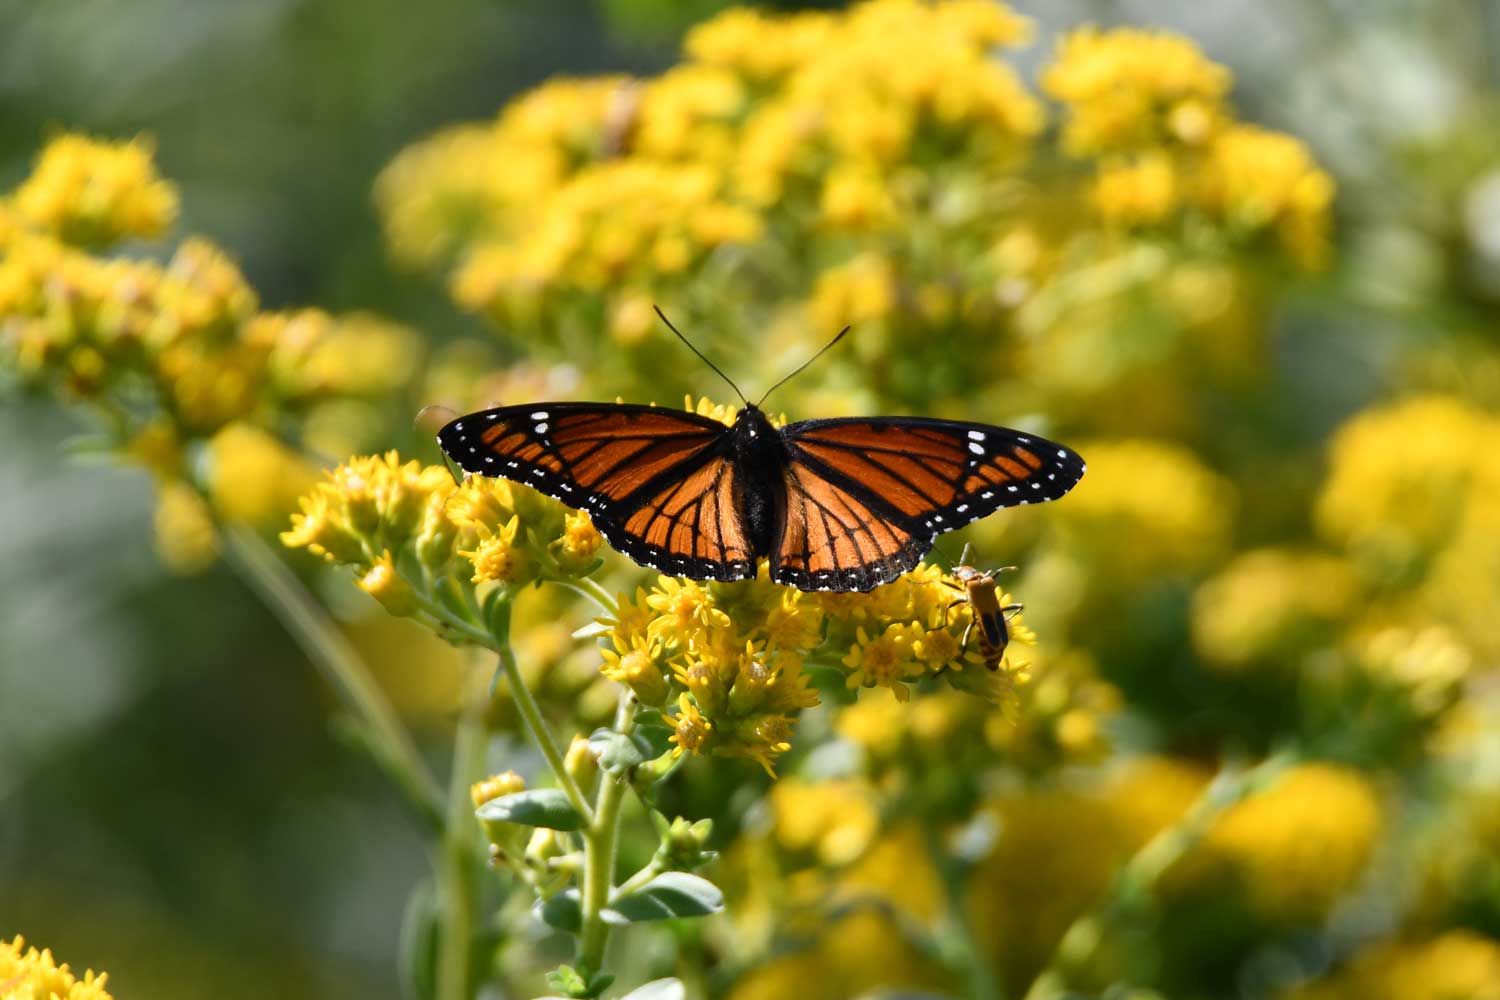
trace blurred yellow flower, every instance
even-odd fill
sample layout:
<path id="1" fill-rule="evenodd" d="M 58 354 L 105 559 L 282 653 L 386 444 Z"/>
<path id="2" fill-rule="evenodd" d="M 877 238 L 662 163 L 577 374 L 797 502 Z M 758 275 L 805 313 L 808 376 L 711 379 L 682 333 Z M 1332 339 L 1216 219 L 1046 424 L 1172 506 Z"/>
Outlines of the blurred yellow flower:
<path id="1" fill-rule="evenodd" d="M 1319 982 L 1289 993 L 1286 1000 L 1500 1000 L 1500 943 L 1471 930 L 1453 930 L 1425 940 L 1398 941 L 1374 946 L 1356 956 L 1348 965 Z"/>
<path id="2" fill-rule="evenodd" d="M 1336 628 L 1354 612 L 1361 597 L 1360 582 L 1352 567 L 1343 559 L 1319 553 L 1280 549 L 1261 549 L 1241 554 L 1217 575 L 1200 585 L 1194 595 L 1191 622 L 1194 647 L 1212 665 L 1233 669 L 1303 652 L 1332 639 Z"/>
<path id="3" fill-rule="evenodd" d="M 878 832 L 880 820 L 871 788 L 852 780 L 827 780 L 811 783 L 789 777 L 776 783 L 769 793 L 776 840 L 786 851 L 811 853 L 820 864 L 837 867 L 848 864 L 865 852 Z"/>
<path id="4" fill-rule="evenodd" d="M 150 238 L 160 235 L 175 221 L 178 204 L 176 189 L 157 175 L 150 142 L 140 138 L 123 142 L 106 142 L 71 133 L 52 139 L 39 155 L 32 174 L 15 192 L 15 209 L 21 219 L 70 243 L 101 248 L 127 237 Z"/>
<path id="5" fill-rule="evenodd" d="M 164 566 L 176 574 L 190 575 L 202 572 L 214 564 L 219 552 L 218 531 L 208 504 L 194 487 L 181 479 L 163 479 L 158 484 L 156 506 L 153 516 L 155 549 Z"/>
<path id="6" fill-rule="evenodd" d="M 1500 460 L 1492 443 L 1500 436 L 1500 421 L 1466 402 L 1450 397 L 1430 395 L 1415 397 L 1359 414 L 1338 430 L 1331 444 L 1330 473 L 1316 504 L 1317 523 L 1325 536 L 1346 546 L 1382 583 L 1408 576 L 1457 538 L 1471 518 L 1493 525 L 1500 517 Z M 1398 447 L 1399 442 L 1421 442 L 1421 447 Z"/>
<path id="7" fill-rule="evenodd" d="M 1050 513 L 1065 545 L 1086 561 L 1090 573 L 1106 572 L 1130 577 L 1198 571 L 1215 560 L 1228 544 L 1233 520 L 1234 493 L 1229 483 L 1205 466 L 1191 451 L 1173 444 L 1141 439 L 1079 443 L 1080 452 L 1088 456 L 1089 470 L 1081 484 Z"/>
<path id="8" fill-rule="evenodd" d="M 1197 145 L 1208 136 L 1222 112 L 1221 104 L 1232 82 L 1229 71 L 1207 59 L 1189 39 L 1168 33 L 1126 28 L 1105 31 L 1090 26 L 1070 32 L 1060 41 L 1055 59 L 1042 75 L 1043 90 L 1067 105 L 1069 115 L 1064 131 L 1064 143 L 1071 152 L 1081 155 L 1141 149 L 1164 142 Z"/>
<path id="9" fill-rule="evenodd" d="M 1332 177 L 1318 167 L 1305 143 L 1293 137 L 1248 125 L 1231 125 L 1213 138 L 1198 183 L 1200 201 L 1210 213 L 1235 229 L 1274 229 L 1296 260 L 1313 267 L 1326 257 L 1327 231 L 1335 187 Z"/>
<path id="10" fill-rule="evenodd" d="M 1313 921 L 1320 919 L 1364 875 L 1384 827 L 1381 802 L 1368 777 L 1351 767 L 1313 762 L 1290 769 L 1267 788 L 1230 808 L 1210 828 L 1199 850 L 1185 859 L 1173 882 L 1177 885 L 1210 885 L 1222 893 L 1220 881 L 1226 874 L 1234 879 L 1248 903 L 1268 920 Z"/>
<path id="11" fill-rule="evenodd" d="M 1102 217 L 1109 222 L 1127 225 L 1148 225 L 1164 221 L 1177 207 L 1180 197 L 1177 173 L 1170 159 L 1160 152 L 1145 154 L 1133 160 L 1115 161 L 1102 165 L 1093 190 L 1093 200 Z"/>
<path id="12" fill-rule="evenodd" d="M 18 935 L 9 941 L 0 941 L 0 995 L 6 1000 L 112 1000 L 106 989 L 107 974 L 88 971 L 79 979 L 66 964 L 58 965 L 49 950 L 39 950 L 33 946 L 27 948 L 23 937 Z"/>
<path id="13" fill-rule="evenodd" d="M 318 476 L 316 469 L 295 451 L 278 441 L 265 431 L 251 424 L 237 422 L 226 426 L 211 439 L 208 446 L 208 493 L 219 518 L 264 527 L 283 522 L 297 506 L 297 499 L 316 483 Z"/>

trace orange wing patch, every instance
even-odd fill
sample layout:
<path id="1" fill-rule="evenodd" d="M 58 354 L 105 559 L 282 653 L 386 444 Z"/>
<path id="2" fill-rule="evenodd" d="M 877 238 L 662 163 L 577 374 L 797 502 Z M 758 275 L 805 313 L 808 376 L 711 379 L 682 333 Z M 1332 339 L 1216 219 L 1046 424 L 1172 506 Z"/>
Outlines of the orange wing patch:
<path id="1" fill-rule="evenodd" d="M 730 563 L 750 560 L 750 548 L 733 501 L 733 469 L 725 459 L 715 459 L 648 499 L 623 524 L 624 533 L 668 556 Z"/>

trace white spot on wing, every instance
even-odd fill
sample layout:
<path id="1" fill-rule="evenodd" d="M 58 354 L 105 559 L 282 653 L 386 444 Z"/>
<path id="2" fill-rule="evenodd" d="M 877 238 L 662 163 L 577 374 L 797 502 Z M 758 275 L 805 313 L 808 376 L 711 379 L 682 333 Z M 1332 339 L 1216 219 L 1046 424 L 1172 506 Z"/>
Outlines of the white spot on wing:
<path id="1" fill-rule="evenodd" d="M 535 424 L 534 429 L 535 433 L 539 435 L 545 434 L 548 429 L 548 425 L 545 421 Z"/>
<path id="2" fill-rule="evenodd" d="M 978 443 L 971 442 L 968 446 L 969 450 L 976 455 L 984 455 L 984 448 Z"/>
<path id="3" fill-rule="evenodd" d="M 978 431 L 969 431 L 968 434 L 969 439 L 976 441 L 984 441 L 986 437 L 985 433 Z"/>
<path id="4" fill-rule="evenodd" d="M 968 504 L 961 504 L 955 508 L 958 513 L 962 513 L 968 510 Z"/>
<path id="5" fill-rule="evenodd" d="M 530 417 L 534 420 L 544 421 L 548 419 L 549 415 L 548 411 L 538 411 L 530 414 Z"/>

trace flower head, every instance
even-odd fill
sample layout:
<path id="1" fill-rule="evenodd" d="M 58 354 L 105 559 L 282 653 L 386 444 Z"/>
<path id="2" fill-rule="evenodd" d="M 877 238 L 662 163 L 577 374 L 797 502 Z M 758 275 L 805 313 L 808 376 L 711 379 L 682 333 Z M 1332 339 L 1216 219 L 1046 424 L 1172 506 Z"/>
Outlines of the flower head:
<path id="1" fill-rule="evenodd" d="M 24 938 L 18 935 L 10 941 L 0 941 L 0 988 L 7 999 L 28 1000 L 112 1000 L 106 989 L 107 974 L 88 971 L 79 979 L 65 963 L 58 966 L 49 950 L 38 950 L 34 946 L 27 949 Z"/>

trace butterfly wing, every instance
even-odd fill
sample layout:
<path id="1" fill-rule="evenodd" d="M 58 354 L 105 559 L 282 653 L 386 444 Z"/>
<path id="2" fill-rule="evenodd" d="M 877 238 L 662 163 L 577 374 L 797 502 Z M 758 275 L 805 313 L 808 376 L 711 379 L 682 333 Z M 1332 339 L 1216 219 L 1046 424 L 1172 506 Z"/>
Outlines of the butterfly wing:
<path id="1" fill-rule="evenodd" d="M 444 452 L 468 472 L 515 480 L 588 513 L 611 546 L 643 564 L 666 572 L 703 579 L 739 579 L 754 575 L 754 562 L 737 509 L 735 469 L 728 457 L 728 428 L 720 422 L 688 412 L 628 404 L 540 403 L 478 411 L 453 420 L 439 432 L 438 441 Z"/>
<path id="2" fill-rule="evenodd" d="M 786 512 L 771 559 L 772 580 L 808 590 L 865 591 L 896 578 L 916 565 L 938 536 L 1003 508 L 1058 499 L 1080 481 L 1086 467 L 1076 452 L 1040 437 L 990 425 L 919 418 L 856 418 L 799 422 L 782 430 L 789 456 L 786 474 Z"/>

